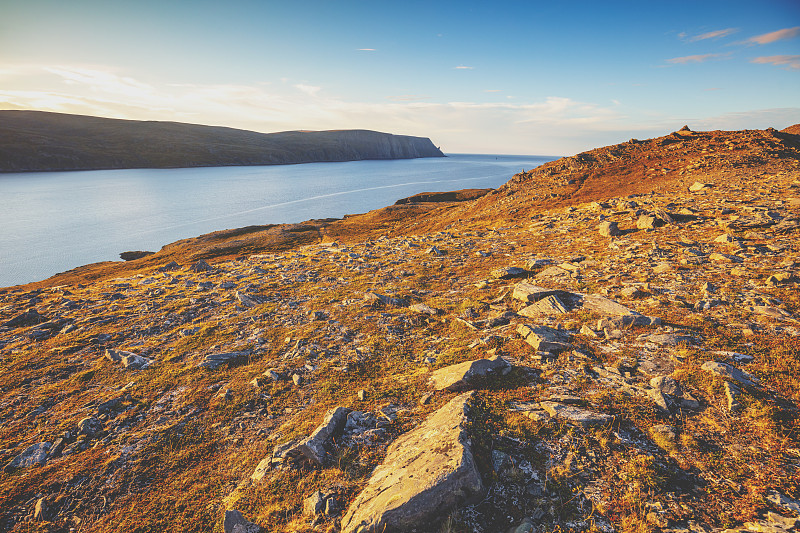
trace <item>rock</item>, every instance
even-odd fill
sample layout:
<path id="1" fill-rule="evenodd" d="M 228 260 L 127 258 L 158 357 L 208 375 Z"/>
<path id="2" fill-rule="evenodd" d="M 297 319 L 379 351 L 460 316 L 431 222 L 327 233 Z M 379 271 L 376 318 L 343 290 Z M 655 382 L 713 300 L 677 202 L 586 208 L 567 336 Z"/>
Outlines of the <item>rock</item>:
<path id="1" fill-rule="evenodd" d="M 292 380 L 295 386 L 301 386 L 303 382 L 303 378 L 300 374 L 294 373 L 292 376 Z"/>
<path id="2" fill-rule="evenodd" d="M 442 310 L 429 307 L 428 305 L 420 303 L 410 305 L 409 309 L 413 311 L 421 314 L 425 314 L 433 316 L 437 315 L 442 314 Z"/>
<path id="3" fill-rule="evenodd" d="M 724 379 L 735 381 L 747 387 L 756 388 L 760 387 L 760 380 L 754 376 L 735 367 L 726 363 L 722 363 L 713 361 L 707 361 L 700 368 L 704 370 Z"/>
<path id="4" fill-rule="evenodd" d="M 713 187 L 713 185 L 696 181 L 689 187 L 689 192 L 698 192 L 703 191 L 712 187 Z"/>
<path id="5" fill-rule="evenodd" d="M 223 529 L 225 533 L 261 533 L 261 527 L 246 520 L 240 511 L 236 510 L 226 510 L 223 523 Z"/>
<path id="6" fill-rule="evenodd" d="M 213 267 L 203 260 L 199 260 L 188 269 L 193 272 L 205 272 L 212 271 Z"/>
<path id="7" fill-rule="evenodd" d="M 740 406 L 738 399 L 741 393 L 741 389 L 735 385 L 730 382 L 724 381 L 723 388 L 725 393 L 729 411 L 734 412 L 738 410 Z"/>
<path id="8" fill-rule="evenodd" d="M 234 361 L 239 358 L 249 356 L 251 352 L 247 351 L 236 351 L 238 352 L 217 353 L 206 355 L 203 361 L 196 366 L 203 367 L 215 370 L 225 363 Z"/>
<path id="9" fill-rule="evenodd" d="M 305 462 L 318 467 L 325 466 L 330 455 L 329 450 L 332 439 L 344 429 L 350 409 L 342 407 L 337 407 L 328 412 L 322 424 L 308 437 L 297 442 L 293 442 L 288 446 L 284 445 L 276 447 L 273 456 L 280 462 L 298 463 Z"/>
<path id="10" fill-rule="evenodd" d="M 134 353 L 120 350 L 106 349 L 105 353 L 105 357 L 109 360 L 116 363 L 121 363 L 126 368 L 130 368 L 136 370 L 146 368 L 153 364 L 153 360 L 136 354 Z"/>
<path id="11" fill-rule="evenodd" d="M 18 315 L 4 323 L 2 325 L 13 329 L 21 327 L 26 327 L 46 322 L 49 320 L 46 316 L 40 315 L 36 309 L 29 309 L 29 310 L 19 315 Z"/>
<path id="12" fill-rule="evenodd" d="M 525 269 L 517 267 L 504 267 L 504 268 L 493 270 L 491 273 L 491 277 L 495 279 L 509 279 L 524 276 L 528 273 Z"/>
<path id="13" fill-rule="evenodd" d="M 536 531 L 536 527 L 532 518 L 527 517 L 522 520 L 519 526 L 513 527 L 508 530 L 508 533 L 533 533 Z"/>
<path id="14" fill-rule="evenodd" d="M 776 491 L 773 491 L 766 496 L 767 500 L 777 506 L 787 511 L 788 511 L 800 514 L 800 501 L 796 500 Z"/>
<path id="15" fill-rule="evenodd" d="M 249 308 L 259 305 L 261 302 L 256 298 L 238 291 L 234 294 L 237 299 L 244 307 Z"/>
<path id="16" fill-rule="evenodd" d="M 659 345 L 676 346 L 683 344 L 696 344 L 697 340 L 693 336 L 670 333 L 663 333 L 661 334 L 652 334 L 646 337 L 646 341 Z"/>
<path id="17" fill-rule="evenodd" d="M 325 509 L 326 500 L 324 495 L 321 491 L 317 491 L 303 500 L 303 514 L 307 516 L 316 516 L 322 513 Z"/>
<path id="18" fill-rule="evenodd" d="M 512 298 L 516 300 L 528 303 L 534 303 L 548 296 L 554 295 L 560 291 L 556 290 L 546 289 L 526 282 L 521 282 L 516 285 L 512 294 Z"/>
<path id="19" fill-rule="evenodd" d="M 560 419 L 570 423 L 580 425 L 585 427 L 608 424 L 614 421 L 614 415 L 602 414 L 572 406 L 550 401 L 539 402 L 541 406 L 551 417 Z"/>
<path id="20" fill-rule="evenodd" d="M 539 351 L 548 352 L 555 352 L 562 351 L 572 348 L 569 339 L 568 334 L 556 329 L 544 326 L 536 326 L 525 324 L 520 324 L 517 328 L 517 333 L 521 335 L 525 341 L 535 349 Z"/>
<path id="21" fill-rule="evenodd" d="M 92 437 L 98 433 L 103 430 L 103 425 L 101 421 L 94 417 L 87 417 L 78 422 L 77 427 L 78 435 L 85 435 L 89 437 Z"/>
<path id="22" fill-rule="evenodd" d="M 44 497 L 37 500 L 34 509 L 33 521 L 42 521 L 47 522 L 52 520 L 52 514 L 50 508 L 48 497 Z"/>
<path id="23" fill-rule="evenodd" d="M 535 303 L 524 308 L 518 312 L 519 315 L 531 318 L 535 318 L 544 315 L 559 315 L 568 312 L 567 307 L 553 294 L 542 299 Z"/>
<path id="24" fill-rule="evenodd" d="M 636 225 L 638 229 L 646 230 L 650 230 L 663 225 L 663 221 L 653 216 L 649 215 L 642 215 L 637 219 Z"/>
<path id="25" fill-rule="evenodd" d="M 368 292 L 365 296 L 365 300 L 377 301 L 383 303 L 384 305 L 398 307 L 407 307 L 408 303 L 406 300 L 383 295 L 373 292 Z"/>
<path id="26" fill-rule="evenodd" d="M 172 261 L 157 269 L 161 272 L 167 272 L 177 270 L 181 267 L 180 266 L 176 261 Z"/>
<path id="27" fill-rule="evenodd" d="M 618 227 L 618 222 L 605 221 L 600 223 L 597 227 L 598 231 L 601 236 L 607 237 L 620 236 L 621 232 Z"/>
<path id="28" fill-rule="evenodd" d="M 401 436 L 389 446 L 384 462 L 375 469 L 365 488 L 352 503 L 341 522 L 341 533 L 383 531 L 409 531 L 415 528 L 429 529 L 446 516 L 458 505 L 469 502 L 482 495 L 484 488 L 473 457 L 470 439 L 464 426 L 468 419 L 468 403 L 472 393 L 465 393 L 455 398 L 430 416 L 417 428 Z"/>
<path id="29" fill-rule="evenodd" d="M 508 362 L 500 356 L 496 356 L 489 359 L 481 359 L 458 364 L 439 369 L 432 373 L 430 380 L 436 390 L 447 390 L 452 392 L 467 389 L 471 387 L 475 380 L 491 374 L 493 375 L 511 368 Z"/>
<path id="30" fill-rule="evenodd" d="M 638 313 L 614 301 L 599 295 L 594 294 L 585 296 L 582 300 L 582 308 L 596 312 L 601 315 L 624 316 L 639 316 L 644 317 Z M 648 318 L 647 324 L 651 323 Z"/>
<path id="31" fill-rule="evenodd" d="M 12 459 L 6 467 L 6 471 L 21 468 L 25 468 L 37 465 L 43 465 L 47 460 L 49 451 L 51 446 L 51 442 L 41 442 L 27 447 L 24 451 Z"/>
<path id="32" fill-rule="evenodd" d="M 273 457 L 269 456 L 261 460 L 250 477 L 250 482 L 256 483 L 262 480 L 270 469 L 273 461 Z"/>

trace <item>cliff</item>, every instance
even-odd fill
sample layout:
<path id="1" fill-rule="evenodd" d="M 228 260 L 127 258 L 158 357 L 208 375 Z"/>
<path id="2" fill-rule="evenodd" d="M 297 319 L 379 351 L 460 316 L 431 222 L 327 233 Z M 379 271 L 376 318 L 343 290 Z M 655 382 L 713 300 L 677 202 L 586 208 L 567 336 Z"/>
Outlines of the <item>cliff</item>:
<path id="1" fill-rule="evenodd" d="M 34 111 L 0 111 L 0 172 L 149 168 L 290 164 L 314 162 L 333 162 L 372 159 L 398 159 L 445 156 L 428 138 L 389 134 L 367 130 L 295 131 L 266 134 L 237 129 L 170 122 L 124 120 Z"/>

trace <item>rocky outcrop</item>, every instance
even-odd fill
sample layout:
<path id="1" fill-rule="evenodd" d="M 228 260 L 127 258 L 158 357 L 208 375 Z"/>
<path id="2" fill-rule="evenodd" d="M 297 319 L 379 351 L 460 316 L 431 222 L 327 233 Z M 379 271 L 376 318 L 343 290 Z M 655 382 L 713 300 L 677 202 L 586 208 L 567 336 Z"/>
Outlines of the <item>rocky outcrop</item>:
<path id="1" fill-rule="evenodd" d="M 468 402 L 472 393 L 465 393 L 455 398 L 428 418 L 422 425 L 399 438 L 390 446 L 385 460 L 373 473 L 366 487 L 350 506 L 341 523 L 341 533 L 356 533 L 378 531 L 406 531 L 441 520 L 458 504 L 480 495 L 484 488 L 474 460 L 470 440 L 464 427 L 468 417 Z"/>
<path id="2" fill-rule="evenodd" d="M 349 161 L 371 159 L 400 159 L 445 156 L 428 138 L 391 134 L 365 130 L 295 131 L 266 134 L 237 129 L 168 122 L 120 120 L 96 117 L 43 112 L 10 110 L 0 112 L 0 172 L 148 168 L 293 164 L 299 163 Z"/>

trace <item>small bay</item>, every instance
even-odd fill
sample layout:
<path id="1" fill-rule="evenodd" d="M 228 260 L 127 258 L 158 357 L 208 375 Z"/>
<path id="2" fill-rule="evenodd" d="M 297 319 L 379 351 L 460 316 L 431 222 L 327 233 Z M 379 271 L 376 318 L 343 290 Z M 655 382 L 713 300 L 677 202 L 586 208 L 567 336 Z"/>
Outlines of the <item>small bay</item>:
<path id="1" fill-rule="evenodd" d="M 265 166 L 110 170 L 0 174 L 0 287 L 42 280 L 52 275 L 92 262 L 119 260 L 119 253 L 128 250 L 159 250 L 164 244 L 218 230 L 261 224 L 298 222 L 315 218 L 341 217 L 346 214 L 361 213 L 392 204 L 397 200 L 417 193 L 500 186 L 518 172 L 531 169 L 555 158 L 540 156 L 453 154 L 445 158 Z"/>

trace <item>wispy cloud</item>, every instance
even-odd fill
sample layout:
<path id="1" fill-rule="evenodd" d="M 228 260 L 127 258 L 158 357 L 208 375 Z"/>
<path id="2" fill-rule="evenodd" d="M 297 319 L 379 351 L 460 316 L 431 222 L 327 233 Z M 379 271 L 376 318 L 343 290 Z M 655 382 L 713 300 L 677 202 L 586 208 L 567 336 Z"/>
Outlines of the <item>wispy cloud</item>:
<path id="1" fill-rule="evenodd" d="M 675 64 L 700 63 L 726 56 L 728 54 L 721 54 L 712 53 L 708 54 L 694 55 L 672 58 L 667 60 L 668 63 Z"/>
<path id="2" fill-rule="evenodd" d="M 482 91 L 486 93 L 494 93 L 501 92 L 501 90 L 499 89 L 486 89 Z"/>
<path id="3" fill-rule="evenodd" d="M 694 42 L 702 40 L 711 39 L 718 39 L 730 35 L 739 31 L 738 28 L 728 28 L 726 29 L 718 30 L 709 32 L 692 37 L 687 40 L 690 42 Z M 687 34 L 681 34 L 685 38 Z"/>
<path id="4" fill-rule="evenodd" d="M 764 64 L 771 64 L 779 66 L 783 66 L 784 65 L 791 69 L 800 69 L 800 55 L 776 55 L 774 56 L 766 56 L 758 57 L 752 60 L 753 63 Z"/>
<path id="5" fill-rule="evenodd" d="M 305 94 L 312 96 L 317 94 L 321 89 L 321 87 L 308 85 L 304 84 L 297 84 L 293 86 Z"/>
<path id="6" fill-rule="evenodd" d="M 762 45 L 771 43 L 776 41 L 795 38 L 800 36 L 800 26 L 787 28 L 764 34 L 752 37 L 743 42 L 747 44 L 757 44 Z"/>
<path id="7" fill-rule="evenodd" d="M 432 98 L 430 96 L 418 95 L 409 94 L 407 95 L 403 95 L 389 96 L 385 97 L 390 100 L 397 101 L 417 101 L 428 100 Z"/>
<path id="8" fill-rule="evenodd" d="M 377 50 L 373 48 L 372 48 L 359 48 L 358 51 L 364 51 L 373 52 Z"/>
<path id="9" fill-rule="evenodd" d="M 453 69 L 460 70 L 471 70 L 475 68 L 471 66 L 458 65 L 460 66 L 453 67 L 455 68 Z"/>

